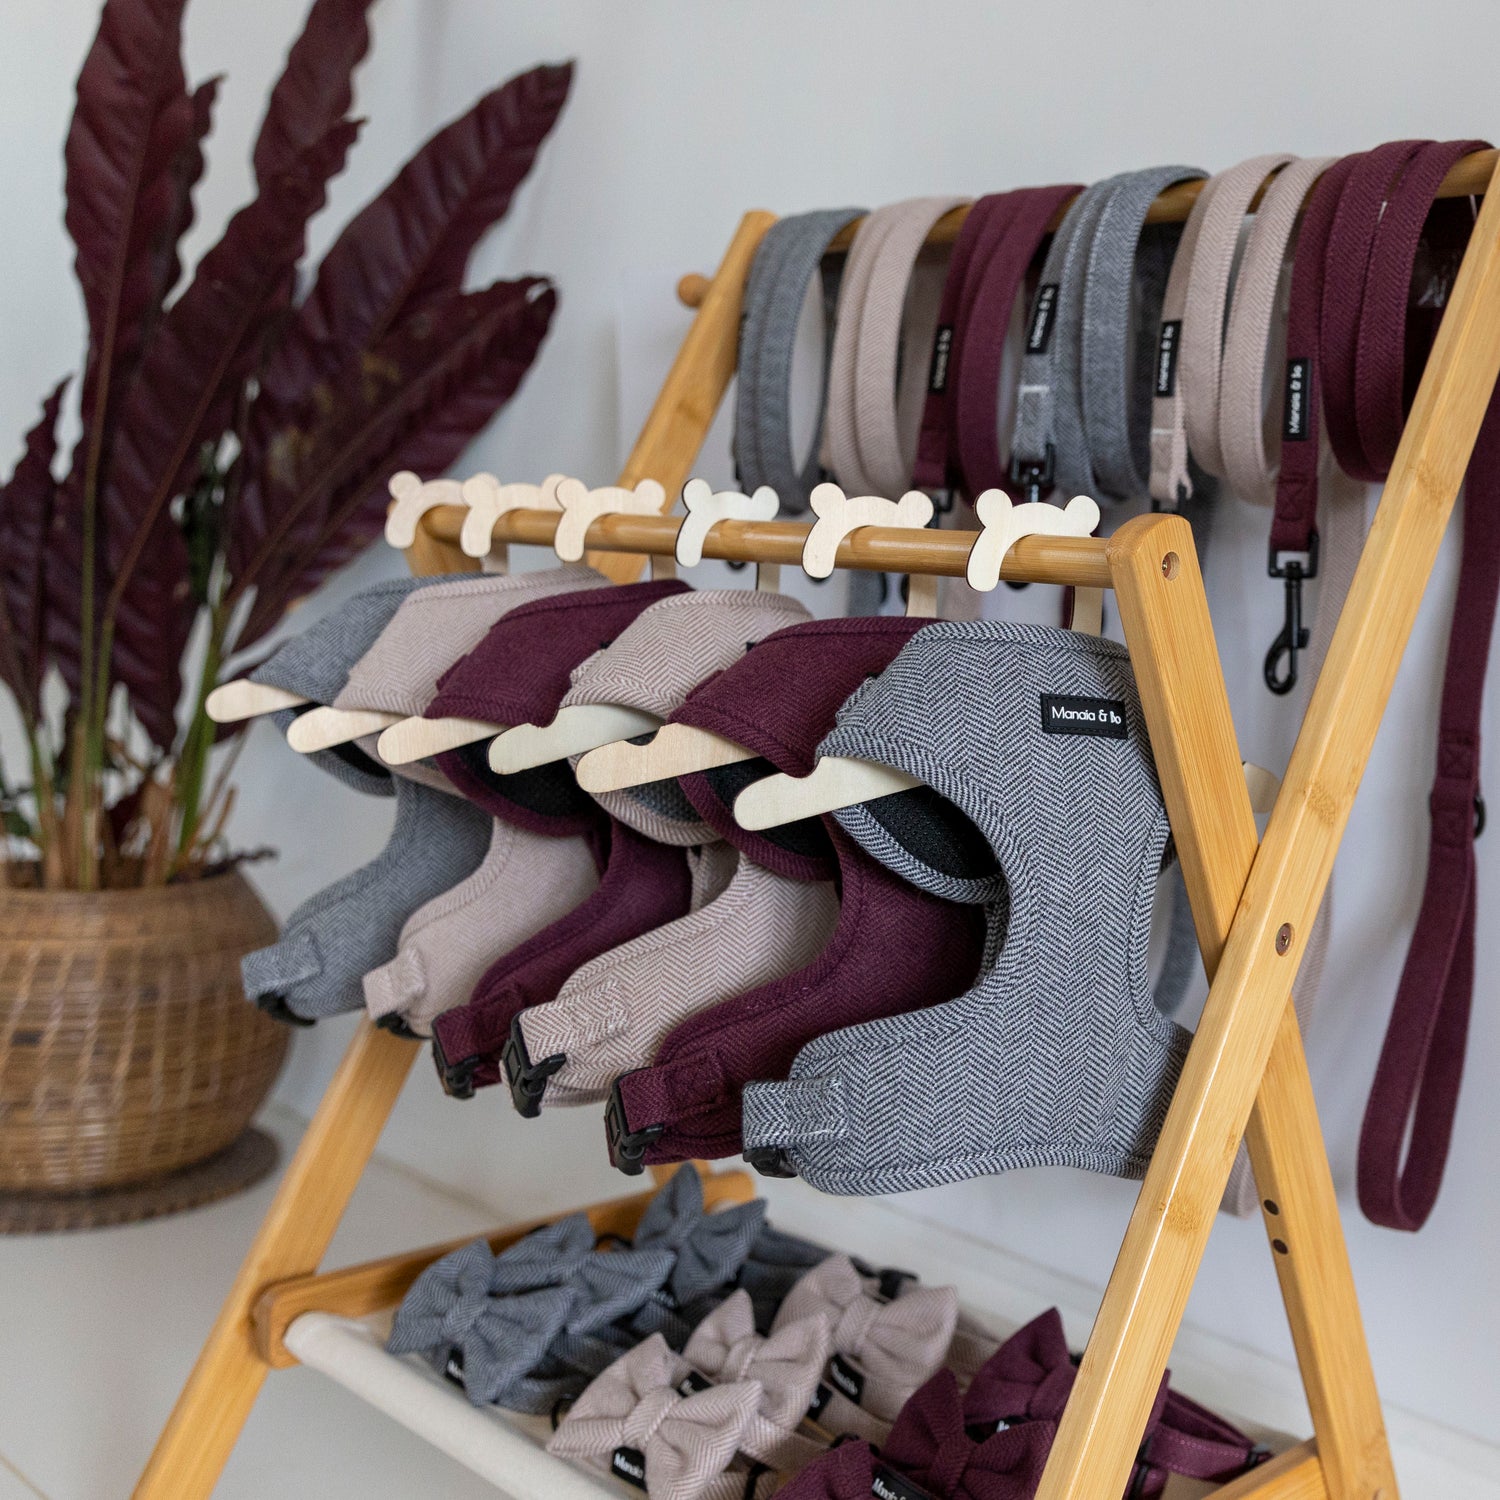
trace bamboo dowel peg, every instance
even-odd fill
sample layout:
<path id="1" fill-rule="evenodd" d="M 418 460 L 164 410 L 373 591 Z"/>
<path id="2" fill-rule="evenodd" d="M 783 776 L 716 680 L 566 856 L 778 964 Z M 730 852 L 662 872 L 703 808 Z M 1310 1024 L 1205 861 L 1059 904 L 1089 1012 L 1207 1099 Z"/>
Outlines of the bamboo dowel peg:
<path id="1" fill-rule="evenodd" d="M 695 309 L 701 307 L 711 284 L 710 279 L 700 273 L 687 273 L 678 280 L 676 291 L 679 302 L 684 306 Z"/>

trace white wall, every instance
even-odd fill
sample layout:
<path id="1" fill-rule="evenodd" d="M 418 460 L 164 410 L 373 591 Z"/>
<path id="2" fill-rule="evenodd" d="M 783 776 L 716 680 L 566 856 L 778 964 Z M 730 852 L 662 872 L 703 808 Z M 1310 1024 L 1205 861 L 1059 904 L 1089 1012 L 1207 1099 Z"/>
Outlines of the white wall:
<path id="1" fill-rule="evenodd" d="M 1462 1 L 1223 5 L 1167 0 L 1150 5 L 788 0 L 733 4 L 556 0 L 545 6 L 498 6 L 490 0 L 382 0 L 356 106 L 371 123 L 314 236 L 320 245 L 420 137 L 501 77 L 542 58 L 580 58 L 575 97 L 510 223 L 480 255 L 482 275 L 545 269 L 563 286 L 562 307 L 538 371 L 466 465 L 529 478 L 556 468 L 602 480 L 611 474 L 687 319 L 670 294 L 680 271 L 710 269 L 744 207 L 801 208 L 1098 176 L 1132 166 L 1175 160 L 1216 168 L 1262 150 L 1346 151 L 1402 135 L 1466 136 L 1494 127 L 1490 10 Z M 1308 1043 L 1379 1373 L 1390 1399 L 1499 1442 L 1500 1201 L 1488 1145 L 1500 1124 L 1495 1082 L 1500 976 L 1491 944 L 1484 943 L 1468 1076 L 1444 1197 L 1424 1234 L 1403 1237 L 1369 1227 L 1351 1198 L 1358 1119 L 1421 887 L 1432 723 L 1451 587 L 1451 546 L 1427 603 L 1338 864 L 1338 917 L 1327 999 Z M 60 155 L 72 80 L 95 22 L 86 0 L 11 0 L 0 13 L 0 53 L 9 63 L 0 102 L 1 257 L 0 422 L 13 451 L 42 391 L 76 360 L 81 324 L 61 222 Z M 494 1090 L 466 1106 L 444 1101 L 421 1061 L 384 1147 L 413 1166 L 507 1210 L 532 1212 L 616 1190 L 592 1110 L 523 1124 Z M 264 728 L 243 761 L 239 838 L 282 850 L 254 874 L 279 912 L 375 852 L 385 835 L 384 813 L 294 761 Z M 1039 1171 L 908 1197 L 903 1206 L 1100 1284 L 1134 1195 L 1128 1184 Z M 229 71 L 193 251 L 246 194 L 248 136 L 303 0 L 195 0 L 188 25 L 191 74 Z M 1259 684 L 1259 658 L 1276 627 L 1277 589 L 1264 578 L 1265 515 L 1231 503 L 1215 538 L 1209 584 L 1245 753 L 1280 769 L 1294 728 Z M 1224 1221 L 1215 1234 L 1189 1312 L 1195 1322 L 1274 1355 L 1289 1352 L 1261 1226 Z M 306 1111 L 314 1104 L 348 1029 L 328 1024 L 300 1040 L 280 1096 Z M 1480 933 L 1500 914 L 1500 848 L 1480 843 Z M 398 565 L 376 553 L 333 586 L 331 597 Z M 723 477 L 723 425 L 704 465 Z"/>

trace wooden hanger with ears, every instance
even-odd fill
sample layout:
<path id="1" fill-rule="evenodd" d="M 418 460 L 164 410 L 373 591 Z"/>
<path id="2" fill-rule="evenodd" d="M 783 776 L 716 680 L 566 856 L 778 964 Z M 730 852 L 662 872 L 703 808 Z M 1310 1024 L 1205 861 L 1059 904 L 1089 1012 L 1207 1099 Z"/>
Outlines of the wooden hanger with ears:
<path id="1" fill-rule="evenodd" d="M 342 710 L 331 707 L 319 707 L 306 712 L 293 721 L 287 732 L 287 743 L 295 750 L 304 754 L 334 748 L 369 734 L 376 733 L 398 722 L 400 715 L 370 710 Z"/>
<path id="2" fill-rule="evenodd" d="M 724 520 L 773 521 L 779 511 L 779 497 L 772 487 L 763 484 L 751 495 L 729 490 L 715 492 L 705 480 L 694 478 L 685 484 L 682 498 L 687 513 L 679 528 L 675 546 L 675 561 L 682 567 L 697 566 L 702 560 L 704 542 L 715 526 Z M 757 591 L 775 592 L 779 589 L 780 567 L 775 563 L 758 563 L 756 571 Z"/>
<path id="3" fill-rule="evenodd" d="M 387 484 L 393 501 L 388 513 L 384 533 L 385 540 L 391 547 L 404 551 L 414 543 L 419 520 L 427 511 L 442 505 L 461 505 L 466 503 L 461 484 L 451 479 L 421 480 L 414 472 L 402 470 L 393 475 Z"/>
<path id="4" fill-rule="evenodd" d="M 592 793 L 612 791 L 753 759 L 756 753 L 722 736 L 690 725 L 666 724 L 647 744 L 637 745 L 621 740 L 585 754 L 577 766 L 578 785 Z M 865 524 L 917 529 L 925 527 L 934 513 L 930 497 L 919 491 L 910 491 L 897 502 L 878 496 L 847 496 L 836 484 L 824 483 L 813 489 L 810 501 L 816 520 L 803 546 L 802 567 L 814 579 L 831 575 L 843 536 Z M 924 617 L 936 614 L 937 579 L 915 575 L 909 580 L 907 614 Z M 704 495 L 708 488 L 702 481 L 692 481 L 683 493 L 690 517 L 707 511 L 706 498 L 730 503 L 747 497 Z M 679 531 L 679 560 L 683 560 L 682 535 Z M 763 490 L 748 499 L 755 502 Z"/>
<path id="5" fill-rule="evenodd" d="M 610 704 L 578 704 L 562 707 L 549 725 L 522 724 L 498 734 L 489 747 L 488 758 L 491 769 L 500 774 L 513 774 L 656 730 L 662 721 L 652 714 Z"/>
<path id="6" fill-rule="evenodd" d="M 778 773 L 750 784 L 734 803 L 735 818 L 746 830 L 762 830 L 911 789 L 921 784 L 918 779 L 886 765 L 847 757 L 823 757 L 807 777 L 797 778 Z M 1020 536 L 1035 534 L 1090 536 L 1100 521 L 1097 503 L 1085 496 L 1075 497 L 1065 509 L 1040 503 L 1017 506 L 999 489 L 983 492 L 974 505 L 984 528 L 970 552 L 965 576 L 971 587 L 984 592 L 997 586 L 1002 559 Z M 1098 634 L 1102 627 L 1102 590 L 1076 589 L 1072 625 L 1085 633 Z M 838 539 L 824 545 L 830 571 Z M 817 490 L 812 501 L 817 509 Z"/>
<path id="7" fill-rule="evenodd" d="M 565 562 L 578 562 L 584 557 L 586 533 L 594 521 L 605 515 L 619 514 L 657 517 L 664 513 L 665 489 L 654 479 L 642 479 L 633 490 L 617 486 L 605 486 L 589 491 L 579 479 L 566 478 L 557 485 L 556 494 L 562 514 L 557 527 L 553 545 L 558 558 Z M 653 555 L 651 562 L 651 576 L 655 579 L 675 577 L 675 558 Z"/>
<path id="8" fill-rule="evenodd" d="M 461 529 L 460 544 L 465 555 L 485 560 L 488 572 L 505 573 L 509 567 L 508 544 L 493 541 L 494 526 L 503 515 L 516 509 L 562 510 L 556 491 L 566 476 L 551 473 L 538 485 L 523 483 L 502 484 L 492 473 L 478 473 L 463 482 L 462 491 L 468 510 Z"/>
<path id="9" fill-rule="evenodd" d="M 281 688 L 244 679 L 239 679 L 219 686 L 212 690 L 205 701 L 205 708 L 209 718 L 217 723 L 234 723 L 284 709 L 299 707 L 309 701 L 305 697 Z"/>
<path id="10" fill-rule="evenodd" d="M 933 500 L 922 491 L 910 490 L 897 501 L 877 496 L 847 496 L 838 485 L 826 481 L 813 488 L 809 505 L 817 518 L 805 541 L 802 559 L 803 570 L 814 579 L 828 578 L 833 572 L 839 545 L 846 535 L 866 525 L 913 529 L 926 528 L 933 516 Z M 935 576 L 912 574 L 908 580 L 907 616 L 928 618 L 936 616 L 938 581 Z"/>
<path id="11" fill-rule="evenodd" d="M 990 593 L 997 585 L 1003 560 L 1018 539 L 1027 535 L 1092 536 L 1100 521 L 1098 504 L 1088 496 L 1076 496 L 1063 508 L 1041 502 L 1014 504 L 1005 492 L 993 488 L 978 495 L 974 507 L 983 529 L 971 548 L 966 567 L 966 581 L 973 590 Z M 1071 628 L 1095 636 L 1102 632 L 1103 591 L 1098 589 L 1075 589 Z"/>

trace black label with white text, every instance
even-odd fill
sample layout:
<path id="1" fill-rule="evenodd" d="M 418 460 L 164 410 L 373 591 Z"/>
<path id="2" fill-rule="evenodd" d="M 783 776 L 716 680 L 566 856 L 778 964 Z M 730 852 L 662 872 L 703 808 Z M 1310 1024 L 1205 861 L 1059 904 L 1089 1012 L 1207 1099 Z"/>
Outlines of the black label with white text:
<path id="1" fill-rule="evenodd" d="M 1300 441 L 1308 439 L 1310 423 L 1308 410 L 1311 360 L 1306 357 L 1288 359 L 1287 364 L 1284 398 L 1282 435 L 1285 441 Z"/>
<path id="2" fill-rule="evenodd" d="M 929 1493 L 915 1485 L 912 1481 L 882 1464 L 876 1464 L 872 1479 L 871 1495 L 877 1500 L 930 1500 Z"/>
<path id="3" fill-rule="evenodd" d="M 613 1474 L 635 1487 L 644 1491 L 647 1487 L 646 1480 L 645 1457 L 643 1451 L 633 1448 L 623 1446 L 615 1449 L 612 1455 L 610 1467 Z"/>
<path id="4" fill-rule="evenodd" d="M 1155 396 L 1161 398 L 1172 398 L 1175 393 L 1177 365 L 1182 324 L 1180 320 L 1168 320 L 1161 323 L 1156 365 Z"/>
<path id="5" fill-rule="evenodd" d="M 837 1389 L 857 1404 L 860 1400 L 864 1389 L 865 1379 L 864 1375 L 841 1355 L 835 1352 L 830 1360 L 828 1368 L 828 1378 Z"/>
<path id="6" fill-rule="evenodd" d="M 1044 733 L 1125 739 L 1129 736 L 1125 701 L 1081 696 L 1044 694 L 1040 696 L 1041 726 Z"/>
<path id="7" fill-rule="evenodd" d="M 808 1419 L 815 1422 L 819 1419 L 826 1408 L 834 1393 L 833 1388 L 827 1383 L 820 1380 L 806 1414 Z"/>
<path id="8" fill-rule="evenodd" d="M 1026 340 L 1025 353 L 1030 354 L 1045 354 L 1049 348 L 1055 319 L 1059 287 L 1058 283 L 1044 283 L 1038 289 Z"/>
<path id="9" fill-rule="evenodd" d="M 936 331 L 930 368 L 928 389 L 931 393 L 942 394 L 946 388 L 949 362 L 954 330 L 952 325 L 940 325 Z"/>

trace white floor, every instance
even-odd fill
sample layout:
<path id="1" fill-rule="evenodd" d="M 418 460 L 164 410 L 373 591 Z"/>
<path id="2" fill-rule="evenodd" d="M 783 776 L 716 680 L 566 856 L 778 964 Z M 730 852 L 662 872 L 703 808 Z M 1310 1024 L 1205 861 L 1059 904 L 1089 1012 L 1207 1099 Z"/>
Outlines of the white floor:
<path id="1" fill-rule="evenodd" d="M 0 1500 L 114 1500 L 128 1495 L 274 1189 L 272 1181 L 228 1203 L 141 1226 L 59 1236 L 0 1238 Z M 491 1487 L 326 1379 L 300 1367 L 271 1375 L 214 1495 L 220 1500 L 395 1500 L 440 1495 L 446 1500 L 494 1500 Z M 995 1255 L 952 1237 L 935 1246 L 931 1228 L 875 1201 L 860 1205 L 860 1243 L 880 1243 L 892 1262 L 954 1281 L 968 1306 L 992 1310 L 1004 1327 L 1053 1302 L 1061 1308 L 1070 1327 L 1087 1327 L 1095 1293 L 1026 1262 L 997 1266 Z M 368 1171 L 332 1247 L 329 1264 L 347 1263 L 491 1227 L 495 1214 L 377 1158 Z M 1249 1411 L 1291 1433 L 1307 1430 L 1295 1372 L 1208 1335 L 1184 1328 L 1172 1359 L 1185 1387 L 1228 1412 Z M 1500 1500 L 1500 1452 L 1397 1409 L 1387 1416 L 1405 1500 Z M 766 1182 L 776 1222 L 829 1243 L 845 1241 L 850 1205 Z M 266 1121 L 290 1149 L 299 1125 L 288 1111 Z"/>

